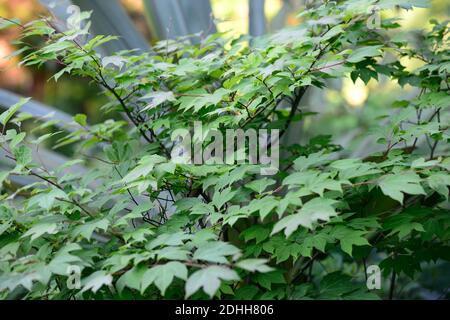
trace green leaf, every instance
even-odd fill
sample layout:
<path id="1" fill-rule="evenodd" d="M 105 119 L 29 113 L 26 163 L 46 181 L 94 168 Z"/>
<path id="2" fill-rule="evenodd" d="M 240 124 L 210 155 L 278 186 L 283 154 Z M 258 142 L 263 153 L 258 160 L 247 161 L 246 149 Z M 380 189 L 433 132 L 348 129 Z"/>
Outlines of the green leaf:
<path id="1" fill-rule="evenodd" d="M 81 225 L 76 227 L 73 232 L 74 236 L 76 236 L 80 235 L 84 238 L 88 240 L 90 240 L 94 231 L 97 229 L 102 229 L 100 230 L 106 231 L 107 230 L 109 225 L 109 221 L 106 219 L 102 219 L 94 221 L 86 222 Z"/>
<path id="2" fill-rule="evenodd" d="M 328 159 L 330 156 L 329 154 L 325 154 L 322 150 L 321 152 L 313 153 L 307 156 L 302 156 L 295 160 L 294 163 L 294 169 L 297 171 L 303 171 L 311 167 L 315 167 L 319 165 Z"/>
<path id="3" fill-rule="evenodd" d="M 8 221 L 10 222 L 4 223 L 3 222 L 0 226 L 0 236 L 7 230 L 11 227 L 12 223 L 13 222 Z"/>
<path id="4" fill-rule="evenodd" d="M 15 134 L 14 135 L 9 144 L 9 145 L 11 149 L 15 149 L 16 146 L 23 141 L 26 136 L 26 134 L 25 132 L 21 132 L 23 133 Z M 12 130 L 8 130 L 8 134 L 10 131 Z"/>
<path id="5" fill-rule="evenodd" d="M 389 236 L 393 235 L 397 233 L 398 233 L 398 237 L 400 240 L 407 236 L 411 234 L 412 231 L 425 232 L 423 225 L 417 222 L 406 222 L 404 223 L 403 223 L 399 226 L 393 229 L 388 235 Z"/>
<path id="6" fill-rule="evenodd" d="M 122 180 L 123 183 L 129 183 L 138 179 L 139 178 L 147 176 L 148 174 L 152 172 L 156 164 L 158 164 L 166 161 L 167 160 L 163 157 L 156 155 L 152 155 L 150 156 L 146 156 L 142 158 L 139 162 L 138 166 L 128 173 Z"/>
<path id="7" fill-rule="evenodd" d="M 190 251 L 187 250 L 179 247 L 166 247 L 156 251 L 158 261 L 163 259 L 168 260 L 180 260 L 185 261 L 183 260 L 188 260 L 188 256 L 190 256 Z M 143 228 L 143 230 L 149 230 L 144 228 Z"/>
<path id="8" fill-rule="evenodd" d="M 206 107 L 212 105 L 216 105 L 226 96 L 228 96 L 231 91 L 223 88 L 220 88 L 211 94 L 206 94 L 194 100 L 194 111 L 197 112 L 204 107 Z"/>
<path id="9" fill-rule="evenodd" d="M 201 288 L 212 298 L 216 293 L 220 286 L 221 280 L 230 281 L 236 280 L 236 281 L 240 279 L 236 272 L 228 268 L 221 266 L 210 266 L 203 269 L 197 271 L 191 275 L 186 283 L 186 298 L 190 297 L 190 296 L 196 292 Z"/>
<path id="10" fill-rule="evenodd" d="M 154 235 L 154 231 L 146 227 L 141 227 L 139 228 L 128 233 L 128 232 L 123 234 L 123 237 L 126 242 L 130 244 L 132 243 L 141 242 L 146 242 L 149 238 L 150 236 Z"/>
<path id="11" fill-rule="evenodd" d="M 16 158 L 16 161 L 18 165 L 25 166 L 32 162 L 33 158 L 31 149 L 23 145 L 21 145 L 13 150 L 14 157 Z"/>
<path id="12" fill-rule="evenodd" d="M 111 63 L 114 67 L 115 66 L 120 69 L 126 64 L 127 60 L 126 58 L 119 56 L 107 56 L 102 58 L 102 64 L 104 68 L 108 67 Z"/>
<path id="13" fill-rule="evenodd" d="M 337 201 L 329 199 L 321 198 L 315 198 L 305 204 L 296 214 L 290 215 L 282 219 L 276 223 L 271 234 L 273 235 L 282 230 L 285 229 L 285 234 L 288 238 L 293 232 L 297 230 L 300 225 L 305 227 L 309 229 L 313 229 L 314 224 L 320 221 L 329 221 L 330 218 L 338 214 L 335 210 L 333 206 Z"/>
<path id="14" fill-rule="evenodd" d="M 270 290 L 272 289 L 272 284 L 285 284 L 286 282 L 282 272 L 279 270 L 269 272 L 265 273 L 260 273 L 256 274 L 256 282 L 260 284 L 263 288 Z"/>
<path id="15" fill-rule="evenodd" d="M 339 170 L 339 177 L 342 179 L 350 179 L 375 174 L 382 173 L 382 170 L 375 168 L 375 164 L 370 163 L 366 162 L 362 163 L 360 159 L 345 159 L 341 160 L 338 160 L 331 163 L 329 167 L 335 168 Z"/>
<path id="16" fill-rule="evenodd" d="M 24 238 L 30 236 L 32 241 L 44 235 L 45 234 L 56 234 L 58 231 L 58 227 L 56 223 L 41 223 L 35 225 L 21 236 Z"/>
<path id="17" fill-rule="evenodd" d="M 314 235 L 313 236 L 309 235 L 301 242 L 300 247 L 300 252 L 302 256 L 308 257 L 312 258 L 312 252 L 313 248 L 315 248 L 322 252 L 325 252 L 325 248 L 328 240 L 327 236 L 321 233 Z"/>
<path id="18" fill-rule="evenodd" d="M 206 261 L 225 264 L 228 263 L 226 256 L 233 256 L 240 253 L 240 250 L 234 246 L 228 243 L 222 242 L 209 242 L 203 245 L 196 250 L 193 256 L 193 259 Z"/>
<path id="19" fill-rule="evenodd" d="M 82 259 L 78 256 L 71 253 L 74 251 L 78 251 L 83 249 L 77 244 L 75 243 L 66 243 L 62 248 L 58 250 L 58 251 L 48 265 L 49 270 L 53 273 L 61 275 L 66 276 L 68 272 L 68 268 L 73 265 L 82 262 Z"/>
<path id="20" fill-rule="evenodd" d="M 273 185 L 276 181 L 272 179 L 265 178 L 257 180 L 256 180 L 249 183 L 244 186 L 254 191 L 259 194 L 263 193 L 268 187 Z"/>
<path id="21" fill-rule="evenodd" d="M 228 202 L 233 198 L 236 193 L 236 191 L 232 191 L 231 188 L 227 188 L 223 190 L 216 192 L 215 193 L 213 197 L 212 202 L 216 207 L 220 209 L 224 204 Z"/>
<path id="22" fill-rule="evenodd" d="M 333 190 L 342 193 L 342 184 L 349 183 L 348 181 L 338 181 L 329 178 L 331 174 L 327 173 L 321 173 L 314 171 L 304 171 L 302 172 L 296 172 L 290 175 L 283 180 L 283 185 L 289 185 L 290 187 L 300 185 L 305 187 L 300 190 L 307 190 L 318 194 L 322 197 L 325 190 Z"/>
<path id="23" fill-rule="evenodd" d="M 9 175 L 9 172 L 5 171 L 0 171 L 0 188 L 2 184 L 8 177 Z"/>
<path id="24" fill-rule="evenodd" d="M 150 284 L 154 283 L 161 293 L 164 296 L 167 289 L 170 285 L 175 277 L 180 278 L 178 279 L 186 280 L 188 276 L 188 271 L 185 265 L 179 262 L 174 261 L 163 265 L 158 265 L 153 267 L 145 272 L 142 279 L 141 290 L 142 295 Z"/>
<path id="25" fill-rule="evenodd" d="M 351 293 L 360 287 L 351 281 L 351 277 L 350 277 L 339 272 L 334 272 L 326 275 L 321 281 L 319 287 L 319 299 L 340 299 L 345 298 L 346 295 Z"/>
<path id="26" fill-rule="evenodd" d="M 36 204 L 40 207 L 44 209 L 48 210 L 52 208 L 56 200 L 61 199 L 66 199 L 67 201 L 68 197 L 67 194 L 63 191 L 59 189 L 54 188 L 50 191 L 42 192 L 37 195 L 36 195 L 29 200 L 28 207 L 31 207 Z"/>
<path id="27" fill-rule="evenodd" d="M 437 192 L 443 196 L 448 200 L 449 196 L 449 191 L 448 187 L 450 186 L 450 175 L 445 173 L 441 173 L 439 172 L 435 173 L 433 172 L 426 180 L 430 188 Z"/>
<path id="28" fill-rule="evenodd" d="M 105 286 L 109 286 L 112 284 L 113 278 L 111 275 L 102 270 L 98 271 L 97 271 L 90 275 L 82 281 L 83 287 L 81 291 L 82 293 L 87 291 L 90 290 L 94 293 L 96 293 L 101 287 Z"/>
<path id="29" fill-rule="evenodd" d="M 342 226 L 337 226 L 332 230 L 331 235 L 340 241 L 341 247 L 343 251 L 352 256 L 352 249 L 355 244 L 357 246 L 370 245 L 370 244 L 365 237 L 362 236 L 368 232 L 364 231 L 355 230 Z"/>
<path id="30" fill-rule="evenodd" d="M 261 219 L 265 219 L 270 212 L 274 209 L 278 207 L 279 203 L 278 199 L 277 201 L 273 196 L 266 196 L 266 197 L 259 199 L 255 199 L 251 201 L 251 202 L 245 209 L 250 213 L 257 211 L 259 211 Z"/>
<path id="31" fill-rule="evenodd" d="M 144 273 L 145 273 L 147 269 L 145 267 L 141 266 L 135 266 L 130 270 L 128 271 L 119 278 L 116 283 L 116 286 L 119 292 L 122 292 L 125 287 L 139 291 L 141 290 L 141 285 Z"/>
<path id="32" fill-rule="evenodd" d="M 381 55 L 380 49 L 384 46 L 380 45 L 377 45 L 375 46 L 370 46 L 359 48 L 353 51 L 353 53 L 347 58 L 347 62 L 354 63 L 356 63 L 362 61 L 366 58 L 369 57 L 373 57 Z"/>
<path id="33" fill-rule="evenodd" d="M 404 197 L 403 193 L 417 195 L 421 194 L 425 195 L 425 192 L 420 184 L 421 180 L 419 176 L 412 172 L 400 172 L 396 174 L 390 174 L 385 176 L 380 180 L 379 185 L 383 193 L 388 196 L 402 204 Z"/>
<path id="34" fill-rule="evenodd" d="M 438 165 L 440 161 L 436 160 L 427 161 L 426 162 L 424 158 L 421 158 L 414 160 L 411 165 L 411 168 L 423 168 L 432 167 Z"/>
<path id="35" fill-rule="evenodd" d="M 11 19 L 10 21 L 5 19 L 0 19 L 0 30 L 2 30 L 13 26 L 17 26 L 20 25 L 20 20 L 18 19 Z"/>
<path id="36" fill-rule="evenodd" d="M 175 101 L 176 99 L 172 91 L 159 91 L 157 92 L 153 92 L 146 95 L 141 98 L 141 100 L 150 100 L 150 101 L 147 106 L 142 109 L 142 111 L 145 111 L 156 107 L 167 101 Z"/>
<path id="37" fill-rule="evenodd" d="M 184 241 L 191 238 L 191 235 L 187 234 L 183 232 L 171 232 L 169 233 L 163 233 L 149 243 L 147 244 L 146 248 L 150 250 L 156 248 L 160 246 L 178 246 L 182 245 Z"/>
<path id="38" fill-rule="evenodd" d="M 83 114 L 78 114 L 74 116 L 74 121 L 84 127 L 88 126 L 87 125 L 87 116 Z"/>
<path id="39" fill-rule="evenodd" d="M 4 127 L 7 124 L 12 117 L 22 106 L 28 102 L 31 98 L 21 98 L 20 101 L 12 106 L 7 110 L 1 114 L 0 115 L 0 125 L 1 123 Z"/>
<path id="40" fill-rule="evenodd" d="M 269 228 L 265 228 L 265 227 L 258 224 L 257 224 L 248 228 L 241 233 L 241 235 L 245 240 L 247 242 L 251 240 L 255 239 L 257 244 L 263 241 L 268 238 L 271 232 Z"/>
<path id="41" fill-rule="evenodd" d="M 259 272 L 263 273 L 273 271 L 273 268 L 270 267 L 266 265 L 267 261 L 268 260 L 262 259 L 247 259 L 245 260 L 240 261 L 235 265 L 238 267 L 245 270 L 252 272 Z"/>

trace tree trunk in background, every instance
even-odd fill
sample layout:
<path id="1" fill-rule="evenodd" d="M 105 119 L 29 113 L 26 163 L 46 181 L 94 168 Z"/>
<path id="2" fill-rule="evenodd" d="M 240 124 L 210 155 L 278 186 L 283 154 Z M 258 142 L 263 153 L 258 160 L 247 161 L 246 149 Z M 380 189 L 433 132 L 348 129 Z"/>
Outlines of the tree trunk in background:
<path id="1" fill-rule="evenodd" d="M 265 0 L 249 0 L 249 34 L 254 37 L 264 35 L 266 32 L 266 28 L 265 5 Z"/>

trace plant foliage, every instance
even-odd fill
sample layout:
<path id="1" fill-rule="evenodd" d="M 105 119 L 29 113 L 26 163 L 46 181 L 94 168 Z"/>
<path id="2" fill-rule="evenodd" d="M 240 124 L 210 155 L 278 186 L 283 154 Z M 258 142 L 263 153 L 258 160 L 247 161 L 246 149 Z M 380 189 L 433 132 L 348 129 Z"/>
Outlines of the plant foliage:
<path id="1" fill-rule="evenodd" d="M 80 76 L 101 87 L 111 101 L 101 109 L 105 113 L 123 113 L 127 120 L 111 120 L 90 126 L 85 115 L 75 115 L 71 133 L 57 132 L 37 137 L 20 129 L 30 116 L 19 111 L 22 102 L 0 116 L 3 131 L 0 144 L 7 158 L 15 163 L 14 169 L 0 172 L 1 191 L 0 198 L 0 297 L 64 299 L 169 298 L 305 299 L 310 298 L 355 299 L 384 297 L 385 291 L 368 291 L 361 271 L 374 254 L 384 274 L 417 278 L 423 263 L 449 260 L 450 220 L 448 200 L 450 181 L 450 159 L 448 155 L 449 60 L 447 23 L 432 22 L 432 30 L 422 33 L 425 45 L 415 49 L 397 31 L 400 26 L 395 19 L 382 19 L 379 28 L 368 28 L 367 1 L 352 0 L 336 3 L 328 2 L 302 13 L 305 23 L 250 42 L 245 37 L 229 39 L 226 34 L 213 34 L 194 45 L 185 39 L 161 41 L 150 55 L 127 51 L 104 57 L 94 51 L 97 46 L 115 39 L 109 36 L 97 36 L 82 42 L 89 29 L 58 31 L 47 18 L 22 26 L 23 65 L 39 65 L 56 62 L 61 67 L 53 77 L 55 81 L 65 74 Z M 204 130 L 219 129 L 278 128 L 282 137 L 290 124 L 311 116 L 302 108 L 302 98 L 309 87 L 324 88 L 330 78 L 342 78 L 348 76 L 366 82 L 386 76 L 402 85 L 417 88 L 420 94 L 407 101 L 398 101 L 392 107 L 394 115 L 370 132 L 385 150 L 365 158 L 340 158 L 340 148 L 322 137 L 285 149 L 279 172 L 271 177 L 260 177 L 260 165 L 198 165 L 176 164 L 171 160 L 171 133 L 180 128 L 192 129 L 194 120 L 202 122 Z M 40 163 L 38 147 L 57 136 L 55 148 L 70 145 L 77 150 L 75 159 L 57 168 L 46 168 Z M 81 286 L 77 289 L 70 288 L 69 269 L 75 266 L 81 271 Z M 420 59 L 424 63 L 417 70 L 407 70 L 399 60 L 404 57 Z M 381 9 L 396 7 L 411 9 L 411 1 L 381 1 Z M 11 181 L 16 175 L 32 178 L 29 184 L 18 188 Z M 39 49 L 29 43 L 35 36 L 45 40 Z M 425 138 L 430 149 L 425 153 L 417 147 Z M 46 121 L 39 128 L 51 127 L 53 121 Z"/>

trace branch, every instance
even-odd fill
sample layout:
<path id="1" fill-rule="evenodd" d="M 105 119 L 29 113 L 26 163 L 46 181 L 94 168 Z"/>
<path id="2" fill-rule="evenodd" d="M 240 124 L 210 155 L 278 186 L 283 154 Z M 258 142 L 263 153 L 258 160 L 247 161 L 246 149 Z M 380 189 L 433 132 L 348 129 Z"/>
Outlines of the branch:
<path id="1" fill-rule="evenodd" d="M 306 92 L 308 87 L 302 87 L 295 96 L 295 98 L 291 106 L 291 110 L 286 123 L 283 129 L 280 133 L 280 138 L 283 137 L 287 130 L 290 125 L 291 124 L 296 112 L 297 111 L 302 98 Z"/>

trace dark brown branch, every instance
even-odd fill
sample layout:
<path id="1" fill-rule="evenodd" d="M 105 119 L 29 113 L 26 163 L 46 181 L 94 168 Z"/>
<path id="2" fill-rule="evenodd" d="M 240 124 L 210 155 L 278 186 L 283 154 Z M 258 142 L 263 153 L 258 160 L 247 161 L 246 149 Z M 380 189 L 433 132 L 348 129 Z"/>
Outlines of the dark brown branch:
<path id="1" fill-rule="evenodd" d="M 393 300 L 393 296 L 395 291 L 396 275 L 396 272 L 394 271 L 393 270 L 390 282 L 390 283 L 389 300 Z"/>
<path id="2" fill-rule="evenodd" d="M 302 87 L 299 91 L 295 96 L 294 100 L 291 106 L 291 110 L 286 123 L 284 127 L 280 133 L 280 138 L 283 137 L 291 123 L 292 123 L 294 117 L 297 111 L 302 98 L 306 92 L 308 87 Z"/>

